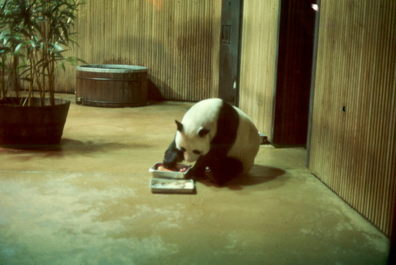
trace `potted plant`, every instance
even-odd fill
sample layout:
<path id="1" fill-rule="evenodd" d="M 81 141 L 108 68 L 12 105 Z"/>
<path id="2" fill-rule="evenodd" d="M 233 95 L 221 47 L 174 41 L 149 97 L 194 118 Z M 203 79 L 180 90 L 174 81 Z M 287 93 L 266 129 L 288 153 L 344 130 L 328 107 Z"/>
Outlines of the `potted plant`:
<path id="1" fill-rule="evenodd" d="M 66 62 L 76 63 L 78 58 L 65 56 L 65 51 L 75 42 L 72 38 L 74 34 L 73 27 L 76 18 L 79 0 L 0 0 L 0 145 L 28 145 L 59 144 L 60 142 L 69 107 L 70 101 L 55 99 L 55 78 L 57 66 L 63 67 Z M 13 98 L 7 95 L 13 92 Z"/>

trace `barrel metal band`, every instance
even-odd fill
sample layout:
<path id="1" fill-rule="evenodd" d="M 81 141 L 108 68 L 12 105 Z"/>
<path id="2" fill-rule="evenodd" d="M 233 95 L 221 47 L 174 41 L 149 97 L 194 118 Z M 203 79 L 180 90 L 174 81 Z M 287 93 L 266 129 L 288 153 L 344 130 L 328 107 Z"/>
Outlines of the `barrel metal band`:
<path id="1" fill-rule="evenodd" d="M 122 79 L 106 78 L 95 78 L 81 77 L 77 77 L 77 79 L 93 80 L 100 81 L 134 81 L 137 79 Z"/>

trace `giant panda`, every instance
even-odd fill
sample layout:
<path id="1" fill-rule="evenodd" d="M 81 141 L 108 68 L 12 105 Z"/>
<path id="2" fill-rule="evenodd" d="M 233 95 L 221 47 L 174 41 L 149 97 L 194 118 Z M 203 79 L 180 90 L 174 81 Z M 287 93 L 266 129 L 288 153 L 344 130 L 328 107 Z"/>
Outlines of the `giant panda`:
<path id="1" fill-rule="evenodd" d="M 187 177 L 197 179 L 210 175 L 213 182 L 217 185 L 221 186 L 230 180 L 241 174 L 246 173 L 253 167 L 255 157 L 259 149 L 260 141 L 259 135 L 257 129 L 251 120 L 243 111 L 236 107 L 231 105 L 219 98 L 211 98 L 200 101 L 192 106 L 184 115 L 181 122 L 176 120 L 177 131 L 173 140 L 165 152 L 163 163 L 165 167 L 170 168 L 175 167 L 177 163 L 184 161 L 195 162 L 195 164 L 187 174 Z"/>

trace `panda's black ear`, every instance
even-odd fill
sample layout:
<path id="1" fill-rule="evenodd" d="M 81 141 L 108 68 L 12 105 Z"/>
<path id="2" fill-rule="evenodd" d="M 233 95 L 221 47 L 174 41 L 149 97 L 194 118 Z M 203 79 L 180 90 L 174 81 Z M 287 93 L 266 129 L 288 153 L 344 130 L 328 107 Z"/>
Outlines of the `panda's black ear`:
<path id="1" fill-rule="evenodd" d="M 209 129 L 203 128 L 203 127 L 199 129 L 198 134 L 200 137 L 204 137 L 205 136 L 209 133 Z"/>
<path id="2" fill-rule="evenodd" d="M 177 129 L 179 132 L 183 132 L 183 124 L 180 122 L 176 120 L 175 119 L 176 126 L 177 124 Z"/>

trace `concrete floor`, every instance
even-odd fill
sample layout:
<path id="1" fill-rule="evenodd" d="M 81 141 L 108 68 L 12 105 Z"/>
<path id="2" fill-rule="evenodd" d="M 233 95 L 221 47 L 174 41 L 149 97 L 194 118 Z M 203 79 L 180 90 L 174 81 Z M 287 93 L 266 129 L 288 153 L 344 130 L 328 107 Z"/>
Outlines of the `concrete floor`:
<path id="1" fill-rule="evenodd" d="M 61 150 L 43 151 L 26 151 L 0 148 L 0 265 L 19 265 L 136 264 L 233 264 L 316 265 L 321 264 L 344 265 L 375 265 L 386 264 L 388 241 L 386 237 L 329 190 L 304 167 L 306 151 L 298 148 L 278 149 L 268 146 L 261 147 L 250 177 L 236 180 L 223 189 L 203 183 L 197 183 L 197 195 L 174 195 L 152 194 L 149 188 L 150 175 L 147 170 L 154 163 L 161 160 L 164 151 L 175 133 L 174 119 L 181 117 L 190 104 L 170 102 L 143 107 L 111 109 L 82 106 L 72 104 L 64 132 Z"/>

